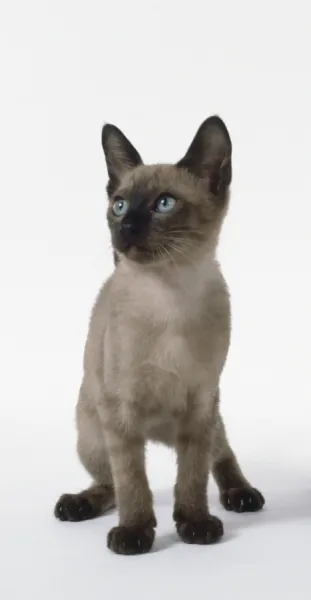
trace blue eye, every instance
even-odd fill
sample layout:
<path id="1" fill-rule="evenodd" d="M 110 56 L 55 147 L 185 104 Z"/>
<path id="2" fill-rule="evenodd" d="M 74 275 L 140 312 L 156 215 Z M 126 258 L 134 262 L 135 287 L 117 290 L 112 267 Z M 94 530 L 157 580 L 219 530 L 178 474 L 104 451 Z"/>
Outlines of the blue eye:
<path id="1" fill-rule="evenodd" d="M 177 201 L 173 198 L 169 196 L 162 196 L 157 200 L 156 205 L 156 210 L 157 212 L 166 213 L 170 212 L 175 206 Z"/>
<path id="2" fill-rule="evenodd" d="M 119 217 L 119 216 L 123 216 L 127 211 L 129 206 L 127 201 L 120 197 L 121 198 L 117 198 L 113 204 L 112 208 L 115 215 Z"/>

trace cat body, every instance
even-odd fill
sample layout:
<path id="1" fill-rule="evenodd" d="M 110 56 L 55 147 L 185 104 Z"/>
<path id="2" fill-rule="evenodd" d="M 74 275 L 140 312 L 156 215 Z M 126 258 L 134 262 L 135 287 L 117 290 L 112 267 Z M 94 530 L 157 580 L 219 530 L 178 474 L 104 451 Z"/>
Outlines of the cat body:
<path id="1" fill-rule="evenodd" d="M 228 443 L 219 410 L 219 386 L 230 343 L 230 306 L 228 290 L 215 256 L 220 228 L 227 211 L 231 178 L 231 141 L 225 125 L 217 116 L 203 122 L 184 158 L 176 165 L 143 165 L 140 156 L 120 130 L 110 125 L 104 126 L 102 139 L 109 175 L 108 192 L 109 202 L 107 215 L 115 254 L 116 268 L 99 293 L 92 313 L 84 358 L 84 374 L 77 407 L 78 453 L 82 462 L 93 478 L 93 486 L 77 495 L 64 494 L 56 505 L 56 516 L 63 520 L 80 520 L 100 515 L 116 504 L 119 512 L 119 525 L 108 534 L 108 547 L 117 553 L 132 554 L 150 551 L 153 543 L 156 524 L 151 493 L 145 471 L 145 447 L 148 440 L 160 442 L 176 449 L 178 465 L 175 493 L 174 517 L 178 534 L 187 543 L 209 544 L 216 541 L 224 534 L 221 521 L 209 513 L 207 497 L 208 474 L 211 469 L 219 487 L 221 500 L 226 509 L 240 511 L 261 509 L 264 503 L 263 497 L 245 478 Z"/>
<path id="2" fill-rule="evenodd" d="M 174 274 L 145 269 L 141 272 L 129 262 L 120 264 L 109 281 L 100 294 L 94 312 L 100 312 L 100 327 L 96 324 L 93 332 L 91 324 L 90 345 L 102 345 L 103 354 L 91 351 L 90 372 L 85 378 L 98 376 L 97 384 L 99 406 L 103 397 L 121 398 L 121 402 L 113 404 L 116 416 L 124 430 L 139 427 L 145 437 L 173 445 L 177 427 L 177 418 L 187 414 L 189 398 L 202 394 L 202 411 L 210 411 L 218 388 L 219 374 L 222 370 L 228 350 L 230 329 L 228 292 L 216 262 L 209 257 L 203 257 L 202 262 L 197 268 L 187 264 Z M 169 436 L 164 435 L 168 428 Z M 210 389 L 213 397 L 209 398 Z"/>

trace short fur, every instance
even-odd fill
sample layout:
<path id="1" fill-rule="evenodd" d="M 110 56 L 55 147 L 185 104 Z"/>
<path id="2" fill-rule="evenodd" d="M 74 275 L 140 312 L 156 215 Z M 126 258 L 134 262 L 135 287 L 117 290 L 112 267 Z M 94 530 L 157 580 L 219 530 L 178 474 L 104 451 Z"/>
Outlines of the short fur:
<path id="1" fill-rule="evenodd" d="M 219 487 L 221 501 L 226 509 L 239 512 L 259 510 L 264 505 L 264 498 L 245 478 L 229 445 L 219 410 L 219 384 L 228 351 L 230 338 L 230 307 L 228 290 L 215 257 L 220 229 L 227 210 L 231 177 L 231 141 L 224 123 L 217 117 L 211 117 L 202 124 L 184 158 L 176 165 L 145 166 L 136 150 L 119 129 L 111 125 L 103 127 L 102 141 L 109 175 L 107 190 L 109 198 L 108 217 L 117 268 L 103 286 L 93 309 L 85 350 L 83 379 L 77 407 L 78 455 L 93 479 L 93 486 L 79 494 L 61 496 L 54 513 L 62 520 L 80 520 L 95 517 L 118 504 L 119 524 L 108 534 L 108 546 L 117 553 L 128 554 L 147 552 L 153 545 L 156 523 L 151 493 L 145 471 L 145 445 L 149 439 L 176 448 L 178 467 L 175 495 L 174 518 L 179 536 L 187 543 L 207 544 L 218 540 L 224 534 L 221 521 L 209 513 L 207 498 L 208 475 L 211 470 Z M 176 201 L 171 211 L 161 213 L 158 209 L 159 199 L 168 197 Z M 128 202 L 128 210 L 121 217 L 114 214 L 117 202 L 122 207 Z"/>

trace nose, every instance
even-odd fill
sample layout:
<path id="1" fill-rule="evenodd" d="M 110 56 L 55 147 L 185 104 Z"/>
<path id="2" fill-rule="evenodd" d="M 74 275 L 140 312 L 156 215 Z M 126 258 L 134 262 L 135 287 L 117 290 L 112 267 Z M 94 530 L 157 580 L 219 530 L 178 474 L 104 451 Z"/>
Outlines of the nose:
<path id="1" fill-rule="evenodd" d="M 142 238 L 144 230 L 144 220 L 139 215 L 135 214 L 127 214 L 123 219 L 121 223 L 120 229 L 121 235 L 125 243 L 130 244 L 135 244 Z"/>
<path id="2" fill-rule="evenodd" d="M 121 232 L 124 238 L 134 238 L 139 234 L 140 230 L 140 228 L 136 221 L 126 221 L 121 224 Z"/>

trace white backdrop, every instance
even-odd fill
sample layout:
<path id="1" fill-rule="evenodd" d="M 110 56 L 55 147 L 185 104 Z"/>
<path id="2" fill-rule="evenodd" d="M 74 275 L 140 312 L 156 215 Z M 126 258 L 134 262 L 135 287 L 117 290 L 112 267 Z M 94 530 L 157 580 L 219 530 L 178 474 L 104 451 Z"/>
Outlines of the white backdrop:
<path id="1" fill-rule="evenodd" d="M 0 407 L 1 483 L 0 510 L 1 596 L 7 600 L 23 598 L 52 600 L 114 597 L 151 598 L 176 593 L 183 599 L 200 592 L 220 598 L 310 598 L 308 575 L 311 540 L 311 398 L 310 174 L 311 97 L 310 74 L 310 24 L 308 2 L 225 0 L 182 3 L 175 0 L 105 0 L 10 0 L 0 5 L 0 59 L 1 63 L 0 120 L 0 309 Z M 106 172 L 100 141 L 102 122 L 111 121 L 123 129 L 147 162 L 178 160 L 183 154 L 202 120 L 215 112 L 224 119 L 232 136 L 234 173 L 231 206 L 220 243 L 219 256 L 232 293 L 233 333 L 231 350 L 222 385 L 222 409 L 232 443 L 247 475 L 266 497 L 266 509 L 258 515 L 231 515 L 219 507 L 215 485 L 211 484 L 211 510 L 223 519 L 226 532 L 223 543 L 205 548 L 181 545 L 173 532 L 171 492 L 175 474 L 175 456 L 163 448 L 150 447 L 148 469 L 155 495 L 159 528 L 155 552 L 145 557 L 117 558 L 106 549 L 106 533 L 116 520 L 115 514 L 84 524 L 62 524 L 53 519 L 53 506 L 60 492 L 79 490 L 89 481 L 75 455 L 74 408 L 81 375 L 82 355 L 91 306 L 101 282 L 113 268 L 105 217 Z"/>

